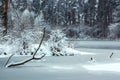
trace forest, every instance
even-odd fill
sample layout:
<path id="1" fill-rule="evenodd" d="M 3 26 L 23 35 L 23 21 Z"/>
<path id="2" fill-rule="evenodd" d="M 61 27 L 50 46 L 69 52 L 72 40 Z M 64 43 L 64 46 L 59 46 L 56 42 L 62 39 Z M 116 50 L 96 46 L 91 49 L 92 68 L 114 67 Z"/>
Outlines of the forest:
<path id="1" fill-rule="evenodd" d="M 8 32 L 16 28 L 17 29 L 23 30 L 26 28 L 30 28 L 47 26 L 49 33 L 49 30 L 59 28 L 57 29 L 62 29 L 62 31 L 66 33 L 66 36 L 70 38 L 89 39 L 93 38 L 102 39 L 119 39 L 120 35 L 120 0 L 4 0 L 6 1 L 1 0 L 0 12 L 1 20 L 1 28 L 3 28 L 4 26 L 3 35 Z M 4 10 L 6 9 L 7 6 L 8 8 L 8 10 Z M 8 1 L 8 3 L 4 2 L 7 1 Z M 6 15 L 7 19 L 5 17 Z M 5 6 L 6 4 L 6 8 Z"/>

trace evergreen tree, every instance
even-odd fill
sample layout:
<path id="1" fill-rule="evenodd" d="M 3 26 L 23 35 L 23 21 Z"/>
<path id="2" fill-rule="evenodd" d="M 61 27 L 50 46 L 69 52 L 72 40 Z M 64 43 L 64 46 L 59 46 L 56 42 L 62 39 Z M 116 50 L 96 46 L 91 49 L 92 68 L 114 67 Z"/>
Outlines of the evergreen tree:
<path id="1" fill-rule="evenodd" d="M 84 22 L 85 24 L 90 26 L 94 26 L 96 21 L 96 0 L 89 0 L 87 1 L 89 2 L 85 3 L 84 8 Z"/>
<path id="2" fill-rule="evenodd" d="M 97 17 L 97 24 L 100 31 L 99 31 L 97 35 L 100 35 L 100 37 L 105 37 L 103 38 L 107 37 L 108 31 L 108 27 L 110 24 L 111 22 L 112 24 L 112 13 L 115 7 L 115 0 L 99 0 L 98 4 Z"/>
<path id="3" fill-rule="evenodd" d="M 98 27 L 100 30 L 97 35 L 99 35 L 99 37 L 105 37 L 103 38 L 107 37 L 108 27 L 108 23 L 109 25 L 108 20 L 108 13 L 110 12 L 107 12 L 108 6 L 107 7 L 108 3 L 108 0 L 99 0 L 98 6 L 97 17 Z"/>
<path id="4" fill-rule="evenodd" d="M 40 0 L 33 0 L 32 3 L 32 11 L 36 14 L 40 14 Z"/>
<path id="5" fill-rule="evenodd" d="M 117 0 L 116 3 L 116 5 L 113 12 L 113 23 L 120 23 L 120 0 Z"/>

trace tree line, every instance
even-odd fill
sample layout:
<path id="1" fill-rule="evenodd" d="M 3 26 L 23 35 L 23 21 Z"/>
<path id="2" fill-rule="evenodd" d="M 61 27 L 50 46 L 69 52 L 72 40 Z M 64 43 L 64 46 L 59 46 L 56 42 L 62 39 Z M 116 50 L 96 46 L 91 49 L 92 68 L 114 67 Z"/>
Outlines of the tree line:
<path id="1" fill-rule="evenodd" d="M 108 26 L 111 24 L 118 23 L 120 23 L 120 14 L 119 16 L 120 10 L 120 0 L 29 0 L 31 1 L 27 0 L 5 0 L 13 3 L 13 7 L 18 10 L 22 12 L 26 9 L 28 9 L 30 11 L 34 12 L 35 16 L 33 17 L 37 17 L 41 12 L 43 13 L 43 17 L 45 22 L 55 26 L 66 26 L 75 25 L 79 25 L 83 24 L 88 26 L 91 27 L 92 27 L 92 31 L 91 36 L 94 37 L 106 38 L 108 36 L 109 32 Z M 1 1 L 1 2 L 6 3 L 7 6 L 7 2 L 5 2 L 2 0 Z M 0 12 L 0 15 L 2 15 L 2 9 Z M 2 6 L 1 4 L 0 8 L 4 8 Z M 4 18 L 4 21 L 6 24 L 5 20 Z M 4 26 L 6 26 L 5 24 Z"/>

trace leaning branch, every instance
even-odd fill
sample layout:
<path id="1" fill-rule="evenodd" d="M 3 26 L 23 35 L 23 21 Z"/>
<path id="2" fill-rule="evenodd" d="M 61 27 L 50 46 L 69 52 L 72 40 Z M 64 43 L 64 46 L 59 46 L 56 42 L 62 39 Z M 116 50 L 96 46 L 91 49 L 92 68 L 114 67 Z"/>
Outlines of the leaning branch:
<path id="1" fill-rule="evenodd" d="M 31 61 L 32 60 L 41 60 L 44 56 L 45 58 L 46 53 L 45 55 L 44 52 L 40 58 L 35 58 L 35 56 L 40 48 L 42 44 L 43 40 L 45 36 L 45 29 L 44 27 L 43 35 L 39 45 L 37 49 L 33 55 L 32 58 L 30 58 L 24 61 L 20 62 L 7 65 L 9 60 L 7 61 L 6 66 L 7 67 L 13 67 L 21 65 L 25 65 L 24 64 Z M 10 59 L 10 58 L 9 57 L 9 59 Z"/>
<path id="2" fill-rule="evenodd" d="M 8 59 L 4 66 L 6 67 L 10 60 L 15 54 L 12 54 Z"/>
<path id="3" fill-rule="evenodd" d="M 21 62 L 11 64 L 6 67 L 13 67 L 23 65 L 28 62 L 32 61 L 33 60 L 41 60 L 44 56 L 45 58 L 45 54 L 44 54 L 39 58 L 33 58 L 33 57 Z"/>
<path id="4" fill-rule="evenodd" d="M 38 47 L 33 55 L 33 59 L 34 58 L 40 48 L 45 36 L 45 27 L 43 30 L 43 35 Z"/>

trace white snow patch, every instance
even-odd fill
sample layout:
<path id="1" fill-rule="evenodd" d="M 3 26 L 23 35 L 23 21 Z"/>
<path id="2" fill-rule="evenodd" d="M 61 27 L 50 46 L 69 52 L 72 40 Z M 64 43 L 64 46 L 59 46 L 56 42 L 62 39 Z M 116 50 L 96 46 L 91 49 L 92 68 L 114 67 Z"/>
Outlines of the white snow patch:
<path id="1" fill-rule="evenodd" d="M 76 50 L 72 48 L 66 48 L 66 52 L 67 51 L 70 53 L 78 54 L 83 55 L 95 55 L 95 53 L 84 52 Z"/>
<path id="2" fill-rule="evenodd" d="M 101 64 L 87 65 L 82 66 L 88 70 L 95 71 L 109 71 L 116 72 L 120 72 L 120 63 L 111 63 L 107 64 Z"/>
<path id="3" fill-rule="evenodd" d="M 87 0 L 83 1 L 86 3 L 89 1 Z"/>
<path id="4" fill-rule="evenodd" d="M 69 70 L 74 69 L 74 67 L 66 66 L 52 66 L 53 69 L 65 70 Z"/>
<path id="5" fill-rule="evenodd" d="M 0 55 L 0 58 L 5 58 L 11 56 L 9 55 Z"/>

